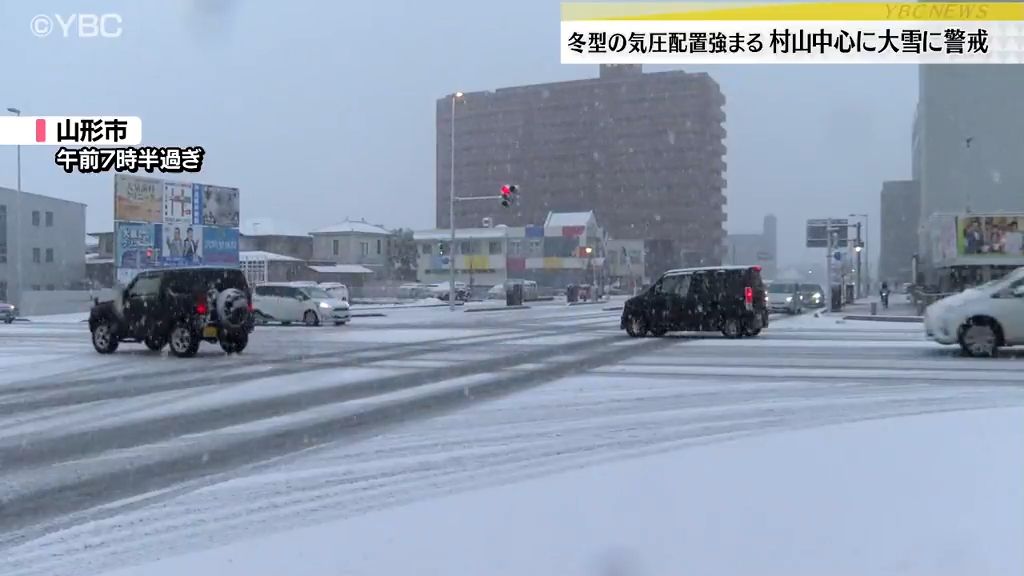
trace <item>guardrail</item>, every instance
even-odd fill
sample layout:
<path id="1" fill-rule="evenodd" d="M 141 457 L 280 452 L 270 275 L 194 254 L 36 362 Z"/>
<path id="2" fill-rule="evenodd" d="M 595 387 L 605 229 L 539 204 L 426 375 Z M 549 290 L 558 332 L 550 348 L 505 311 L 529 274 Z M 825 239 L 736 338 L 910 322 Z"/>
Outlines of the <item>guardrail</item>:
<path id="1" fill-rule="evenodd" d="M 932 292 L 919 287 L 911 287 L 909 292 L 912 303 L 917 311 L 918 315 L 923 315 L 927 307 L 937 301 L 960 292 Z"/>

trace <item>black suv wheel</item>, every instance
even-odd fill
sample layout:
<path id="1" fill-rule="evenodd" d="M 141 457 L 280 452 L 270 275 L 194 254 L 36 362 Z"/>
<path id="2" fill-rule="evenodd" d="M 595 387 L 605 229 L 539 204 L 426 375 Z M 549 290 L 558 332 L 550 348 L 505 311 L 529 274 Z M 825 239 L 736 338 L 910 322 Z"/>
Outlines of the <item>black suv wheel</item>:
<path id="1" fill-rule="evenodd" d="M 194 329 L 185 323 L 179 323 L 172 329 L 169 340 L 170 350 L 175 356 L 184 358 L 194 356 L 198 351 L 200 340 L 199 336 Z"/>
<path id="2" fill-rule="evenodd" d="M 160 335 L 150 335 L 145 338 L 144 342 L 147 348 L 155 352 L 161 351 L 167 343 L 167 337 Z"/>
<path id="3" fill-rule="evenodd" d="M 242 333 L 226 336 L 219 341 L 220 346 L 225 352 L 229 354 L 242 352 L 246 347 L 248 343 L 248 334 L 244 332 Z"/>
<path id="4" fill-rule="evenodd" d="M 117 350 L 119 343 L 114 326 L 109 320 L 100 320 L 94 327 L 92 331 L 92 342 L 95 350 L 101 354 L 110 354 Z"/>

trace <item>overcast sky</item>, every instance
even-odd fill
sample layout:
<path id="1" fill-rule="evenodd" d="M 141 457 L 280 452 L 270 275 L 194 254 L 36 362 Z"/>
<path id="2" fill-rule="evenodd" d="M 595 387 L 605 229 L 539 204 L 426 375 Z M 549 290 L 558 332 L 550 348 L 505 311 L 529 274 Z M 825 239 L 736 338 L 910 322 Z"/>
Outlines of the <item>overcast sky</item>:
<path id="1" fill-rule="evenodd" d="M 293 0 L 288 2 L 201 0 L 133 1 L 64 0 L 0 0 L 0 52 L 3 56 L 0 108 L 18 107 L 27 115 L 134 115 L 142 117 L 145 144 L 171 146 L 202 145 L 208 153 L 203 172 L 192 180 L 241 188 L 243 220 L 266 216 L 304 231 L 352 217 L 396 227 L 428 228 L 434 226 L 434 100 L 457 89 L 468 91 L 594 77 L 598 67 L 559 64 L 559 3 L 555 0 L 395 0 L 375 2 Z M 802 249 L 804 219 L 871 213 L 872 236 L 877 239 L 880 181 L 910 177 L 910 128 L 917 95 L 916 66 L 816 66 L 687 67 L 712 73 L 727 97 L 728 231 L 757 232 L 765 212 L 779 216 L 780 258 L 784 263 L 817 255 Z M 66 175 L 54 165 L 52 147 L 27 147 L 23 149 L 23 189 L 88 203 L 88 231 L 112 230 L 113 175 Z M 35 14 L 119 13 L 124 21 L 121 38 L 35 38 L 28 25 Z M 0 150 L 0 185 L 15 185 L 15 149 Z"/>

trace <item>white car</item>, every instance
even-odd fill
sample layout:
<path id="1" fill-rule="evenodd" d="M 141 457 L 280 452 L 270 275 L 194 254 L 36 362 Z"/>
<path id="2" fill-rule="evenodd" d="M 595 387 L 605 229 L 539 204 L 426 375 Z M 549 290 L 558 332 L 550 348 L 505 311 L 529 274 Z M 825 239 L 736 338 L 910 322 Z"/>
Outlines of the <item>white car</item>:
<path id="1" fill-rule="evenodd" d="M 349 292 L 346 285 L 339 283 L 329 282 L 331 283 L 320 283 L 319 287 L 327 291 L 334 298 L 345 302 L 349 302 Z"/>
<path id="2" fill-rule="evenodd" d="M 803 312 L 803 295 L 799 283 L 787 282 L 769 282 L 766 287 L 766 302 L 769 312 L 779 312 L 796 315 Z"/>
<path id="3" fill-rule="evenodd" d="M 254 291 L 254 301 L 253 306 L 258 318 L 286 323 L 299 322 L 312 326 L 333 322 L 336 326 L 346 324 L 350 319 L 350 311 L 348 302 L 337 299 L 321 288 L 314 286 L 295 285 L 284 283 L 268 283 L 257 286 Z"/>
<path id="4" fill-rule="evenodd" d="M 942 344 L 959 344 L 967 355 L 987 357 L 995 355 L 1000 347 L 1024 345 L 1024 266 L 1014 271 L 1005 277 L 935 302 L 926 309 L 924 321 L 927 337 Z"/>

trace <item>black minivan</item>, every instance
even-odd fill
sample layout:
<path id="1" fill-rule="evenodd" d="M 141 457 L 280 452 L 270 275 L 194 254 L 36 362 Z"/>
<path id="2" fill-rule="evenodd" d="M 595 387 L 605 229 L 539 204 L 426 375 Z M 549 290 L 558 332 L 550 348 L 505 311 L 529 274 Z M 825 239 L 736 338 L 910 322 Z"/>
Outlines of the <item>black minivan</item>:
<path id="1" fill-rule="evenodd" d="M 659 337 L 670 331 L 720 331 L 728 338 L 758 335 L 768 324 L 765 287 L 762 281 L 760 266 L 724 266 L 673 270 L 667 272 L 646 291 L 626 301 L 619 326 L 633 337 L 642 337 L 649 333 Z"/>

